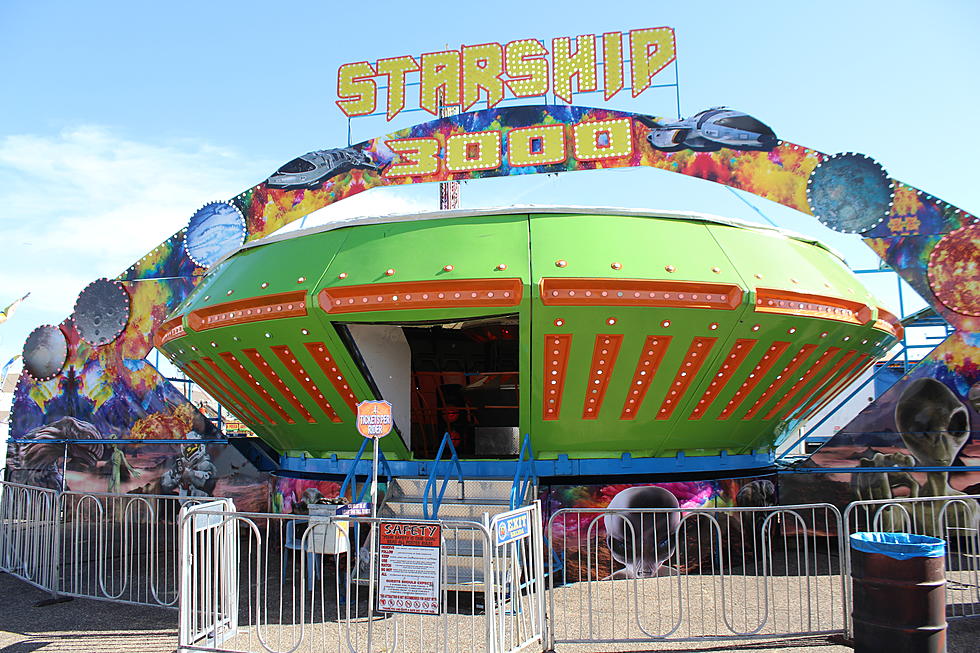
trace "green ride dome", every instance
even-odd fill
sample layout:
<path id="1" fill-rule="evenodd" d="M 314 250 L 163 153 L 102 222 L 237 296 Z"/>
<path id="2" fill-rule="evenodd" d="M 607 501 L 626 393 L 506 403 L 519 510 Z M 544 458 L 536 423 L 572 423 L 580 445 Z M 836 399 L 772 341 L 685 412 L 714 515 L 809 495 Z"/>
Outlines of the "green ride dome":
<path id="1" fill-rule="evenodd" d="M 838 255 L 816 241 L 778 229 L 693 213 L 569 207 L 512 207 L 349 219 L 249 243 L 216 264 L 155 335 L 158 349 L 273 448 L 286 457 L 351 459 L 362 442 L 353 422 L 357 402 L 375 397 L 393 403 L 396 432 L 380 442 L 389 461 L 431 459 L 445 431 L 465 458 L 513 459 L 521 436 L 528 433 L 536 460 L 672 458 L 681 462 L 702 457 L 753 455 L 771 459 L 772 451 L 799 422 L 818 410 L 901 338 L 901 325 L 863 286 Z"/>

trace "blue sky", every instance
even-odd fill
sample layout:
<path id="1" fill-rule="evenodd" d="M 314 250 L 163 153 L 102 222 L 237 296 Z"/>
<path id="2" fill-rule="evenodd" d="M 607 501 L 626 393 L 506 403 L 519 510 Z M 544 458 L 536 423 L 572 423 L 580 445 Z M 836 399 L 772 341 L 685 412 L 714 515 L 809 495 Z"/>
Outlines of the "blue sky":
<path id="1" fill-rule="evenodd" d="M 975 180 L 980 133 L 974 126 L 978 94 L 980 4 L 973 2 L 696 2 L 531 3 L 502 0 L 485 3 L 330 2 L 172 1 L 164 3 L 4 0 L 0 5 L 0 58 L 4 73 L 0 101 L 0 307 L 29 290 L 33 295 L 0 330 L 0 366 L 21 349 L 24 338 L 39 323 L 57 323 L 71 312 L 76 293 L 97 277 L 115 275 L 185 223 L 203 202 L 232 197 L 299 153 L 346 144 L 347 122 L 335 105 L 335 72 L 340 64 L 493 41 L 564 36 L 667 25 L 676 28 L 682 114 L 721 104 L 747 111 L 772 126 L 780 137 L 830 153 L 855 150 L 874 157 L 894 176 L 974 213 L 980 210 L 980 184 Z M 673 174 L 642 169 L 483 181 L 462 186 L 462 207 L 554 203 L 696 210 L 757 221 L 759 216 L 723 187 Z M 372 191 L 316 214 L 317 221 L 348 212 L 387 212 L 438 207 L 435 186 Z M 777 224 L 820 238 L 844 253 L 854 267 L 878 266 L 876 257 L 855 237 L 843 237 L 820 227 L 813 219 L 748 195 Z M 650 91 L 635 101 L 617 96 L 607 106 L 667 116 L 675 113 L 673 91 Z M 353 126 L 355 140 L 371 138 L 424 119 L 425 114 L 404 114 L 388 125 L 383 118 L 360 119 Z M 897 310 L 891 284 L 877 292 Z M 596 105 L 600 98 L 585 96 L 577 104 Z"/>

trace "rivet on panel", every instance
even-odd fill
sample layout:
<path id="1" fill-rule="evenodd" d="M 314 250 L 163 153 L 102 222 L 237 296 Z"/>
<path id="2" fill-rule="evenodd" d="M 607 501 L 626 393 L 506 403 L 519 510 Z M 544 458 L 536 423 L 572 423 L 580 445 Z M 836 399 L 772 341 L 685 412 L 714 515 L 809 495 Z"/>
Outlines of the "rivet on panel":
<path id="1" fill-rule="evenodd" d="M 616 319 L 614 318 L 608 318 L 606 321 L 608 325 L 612 325 L 616 324 Z"/>
<path id="2" fill-rule="evenodd" d="M 564 325 L 564 320 L 563 320 L 560 318 L 556 319 L 554 321 L 555 326 L 559 326 L 559 327 Z"/>
<path id="3" fill-rule="evenodd" d="M 622 268 L 622 264 L 618 262 L 615 262 L 611 263 L 611 268 L 615 270 L 619 270 Z"/>
<path id="4" fill-rule="evenodd" d="M 671 265 L 667 265 L 666 267 L 665 265 L 665 269 L 668 273 L 672 273 L 676 270 L 675 266 Z"/>
<path id="5" fill-rule="evenodd" d="M 348 274 L 345 272 L 343 272 L 338 274 L 338 279 L 344 280 L 343 279 L 347 278 Z"/>
<path id="6" fill-rule="evenodd" d="M 564 259 L 560 259 L 555 262 L 556 267 L 563 268 L 567 266 L 567 261 L 563 260 Z"/>
<path id="7" fill-rule="evenodd" d="M 297 279 L 297 283 L 303 283 L 307 280 L 305 276 L 301 276 Z"/>
<path id="8" fill-rule="evenodd" d="M 392 276 L 395 274 L 395 270 L 392 268 L 390 268 L 385 270 L 385 276 Z"/>
<path id="9" fill-rule="evenodd" d="M 500 264 L 496 266 L 497 271 L 498 270 L 502 271 L 507 269 L 507 265 L 503 263 Z"/>

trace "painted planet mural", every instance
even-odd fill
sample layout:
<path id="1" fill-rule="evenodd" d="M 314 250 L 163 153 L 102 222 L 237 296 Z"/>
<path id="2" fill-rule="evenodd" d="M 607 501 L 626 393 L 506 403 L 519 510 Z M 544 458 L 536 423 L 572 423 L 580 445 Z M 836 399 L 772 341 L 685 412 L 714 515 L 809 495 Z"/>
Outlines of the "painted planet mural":
<path id="1" fill-rule="evenodd" d="M 238 248 L 244 243 L 246 235 L 245 218 L 236 206 L 225 202 L 212 202 L 199 209 L 191 218 L 186 229 L 185 238 L 185 250 L 193 262 L 202 267 L 210 267 L 226 254 Z"/>
<path id="2" fill-rule="evenodd" d="M 864 233 L 881 223 L 890 211 L 893 197 L 893 185 L 884 169 L 872 159 L 860 154 L 847 153 L 832 156 L 825 160 L 813 170 L 807 184 L 807 199 L 812 213 L 824 225 L 836 231 L 846 233 Z"/>
<path id="3" fill-rule="evenodd" d="M 125 328 L 129 320 L 131 303 L 129 295 L 125 288 L 120 282 L 103 278 L 93 282 L 80 293 L 76 301 L 72 317 L 76 329 L 83 340 L 95 346 L 105 345 L 117 338 Z"/>
<path id="4" fill-rule="evenodd" d="M 50 325 L 41 325 L 31 332 L 25 343 L 23 353 L 24 366 L 29 375 L 36 380 L 43 381 L 51 379 L 61 371 L 67 359 L 67 341 L 63 332 L 59 327 Z"/>

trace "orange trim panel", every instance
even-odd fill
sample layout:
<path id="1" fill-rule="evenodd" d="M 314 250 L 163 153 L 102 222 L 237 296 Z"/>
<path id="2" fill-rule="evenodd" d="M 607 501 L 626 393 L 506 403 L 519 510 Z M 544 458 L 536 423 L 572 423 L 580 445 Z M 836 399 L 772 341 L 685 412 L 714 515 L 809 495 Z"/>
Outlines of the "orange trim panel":
<path id="1" fill-rule="evenodd" d="M 769 348 L 746 378 L 720 414 L 718 420 L 727 420 L 736 409 L 740 406 L 747 396 L 756 386 L 784 352 L 789 347 L 790 343 L 785 341 L 776 341 Z"/>
<path id="2" fill-rule="evenodd" d="M 194 331 L 199 331 L 239 324 L 292 317 L 302 317 L 307 315 L 305 291 L 292 291 L 227 302 L 193 311 L 187 316 L 188 326 Z"/>
<path id="3" fill-rule="evenodd" d="M 871 308 L 859 302 L 834 297 L 767 288 L 756 288 L 755 311 L 761 313 L 773 313 L 831 320 L 858 325 L 863 325 L 870 321 L 872 315 Z"/>
<path id="4" fill-rule="evenodd" d="M 597 419 L 599 414 L 620 349 L 624 335 L 598 334 L 595 339 L 594 349 L 589 377 L 585 392 L 585 397 L 582 416 L 583 419 Z"/>
<path id="5" fill-rule="evenodd" d="M 572 334 L 549 334 L 544 336 L 544 387 L 542 391 L 542 419 L 548 421 L 559 419 L 568 361 L 572 339 Z"/>
<path id="6" fill-rule="evenodd" d="M 220 382 L 208 373 L 200 363 L 195 361 L 190 363 L 185 366 L 184 372 L 232 412 L 257 424 L 261 424 L 262 420 L 258 419 L 255 414 L 248 410 L 244 405 L 239 402 L 222 386 Z"/>
<path id="7" fill-rule="evenodd" d="M 766 413 L 762 419 L 769 420 L 791 400 L 800 390 L 805 385 L 815 377 L 823 368 L 841 349 L 837 347 L 830 347 L 825 351 L 802 377 L 784 394 L 783 398 Z"/>
<path id="8" fill-rule="evenodd" d="M 766 391 L 761 395 L 743 417 L 742 420 L 748 420 L 753 418 L 764 406 L 791 378 L 816 349 L 818 345 L 812 344 L 807 344 L 800 348 L 800 349 L 783 369 Z"/>
<path id="9" fill-rule="evenodd" d="M 182 316 L 174 318 L 163 323 L 157 330 L 155 334 L 154 341 L 155 346 L 159 347 L 170 341 L 185 336 L 185 329 Z"/>
<path id="10" fill-rule="evenodd" d="M 738 339 L 716 372 L 708 388 L 704 393 L 688 419 L 693 420 L 701 419 L 714 401 L 742 364 L 758 341 L 754 339 Z"/>
<path id="11" fill-rule="evenodd" d="M 685 394 L 694 378 L 698 375 L 717 339 L 716 337 L 695 337 L 692 342 L 672 382 L 665 398 L 657 414 L 656 419 L 661 420 L 669 419 Z"/>
<path id="12" fill-rule="evenodd" d="M 276 402 L 268 392 L 242 364 L 231 352 L 223 352 L 218 354 L 225 363 L 231 367 L 246 383 L 249 387 L 253 388 L 272 409 L 286 422 L 293 425 L 296 421 Z"/>
<path id="13" fill-rule="evenodd" d="M 333 423 L 342 423 L 341 419 L 332 406 L 326 399 L 315 383 L 311 379 L 309 373 L 301 366 L 287 345 L 271 346 L 271 349 L 316 404 L 327 416 Z"/>
<path id="14" fill-rule="evenodd" d="M 629 392 L 627 396 L 620 416 L 620 420 L 631 420 L 635 418 L 644 400 L 651 383 L 672 341 L 672 336 L 647 336 L 632 379 Z"/>
<path id="15" fill-rule="evenodd" d="M 320 342 L 304 343 L 305 347 L 352 412 L 356 414 L 358 401 L 349 384 L 325 344 Z"/>
<path id="16" fill-rule="evenodd" d="M 502 279 L 481 279 L 437 280 L 370 284 L 323 288 L 318 295 L 319 306 L 328 314 L 340 314 L 373 311 L 408 310 L 440 308 L 487 308 L 510 307 L 518 305 L 522 299 L 523 283 L 519 278 Z"/>
<path id="17" fill-rule="evenodd" d="M 540 283 L 541 302 L 545 305 L 562 306 L 622 306 L 692 308 L 734 310 L 742 303 L 743 290 L 735 284 L 652 280 L 594 278 L 543 278 Z"/>
<path id="18" fill-rule="evenodd" d="M 811 390 L 807 392 L 782 416 L 781 420 L 787 420 L 796 412 L 798 408 L 822 389 L 830 378 L 834 376 L 841 367 L 857 353 L 857 350 L 850 350 L 843 355 L 829 370 L 822 375 L 820 379 L 816 382 Z"/>
<path id="19" fill-rule="evenodd" d="M 201 359 L 215 374 L 219 378 L 227 385 L 230 396 L 239 398 L 264 418 L 268 424 L 274 424 L 275 422 L 263 409 L 259 407 L 249 395 L 241 390 L 223 370 L 210 358 L 206 357 Z"/>
<path id="20" fill-rule="evenodd" d="M 878 316 L 872 328 L 889 333 L 899 340 L 901 340 L 904 334 L 904 328 L 899 320 L 895 315 L 878 306 Z"/>
<path id="21" fill-rule="evenodd" d="M 307 408 L 298 399 L 285 383 L 279 375 L 259 353 L 256 349 L 249 348 L 242 350 L 247 357 L 286 399 L 303 417 L 309 423 L 317 422 Z"/>

